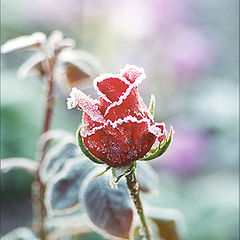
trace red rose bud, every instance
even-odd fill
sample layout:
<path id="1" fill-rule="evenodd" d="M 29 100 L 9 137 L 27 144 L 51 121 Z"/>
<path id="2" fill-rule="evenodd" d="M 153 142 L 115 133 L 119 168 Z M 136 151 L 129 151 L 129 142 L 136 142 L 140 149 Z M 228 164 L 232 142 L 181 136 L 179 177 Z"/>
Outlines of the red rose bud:
<path id="1" fill-rule="evenodd" d="M 90 152 L 90 153 L 110 166 L 114 167 L 127 165 L 143 157 L 150 150 L 156 139 L 161 143 L 166 136 L 165 123 L 155 123 L 152 117 L 138 92 L 138 85 L 146 77 L 143 69 L 136 66 L 127 65 L 124 69 L 120 70 L 120 74 L 102 74 L 94 80 L 94 86 L 99 96 L 99 100 L 94 100 L 76 88 L 73 88 L 67 101 L 68 108 L 71 109 L 77 106 L 83 112 L 81 134 L 85 146 Z"/>

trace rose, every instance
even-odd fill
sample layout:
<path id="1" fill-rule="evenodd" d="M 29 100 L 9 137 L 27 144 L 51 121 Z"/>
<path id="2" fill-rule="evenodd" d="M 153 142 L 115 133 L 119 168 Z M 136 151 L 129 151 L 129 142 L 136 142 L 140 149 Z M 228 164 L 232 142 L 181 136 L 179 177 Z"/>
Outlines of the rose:
<path id="1" fill-rule="evenodd" d="M 165 123 L 155 123 L 151 114 L 144 103 L 138 92 L 138 85 L 145 77 L 145 73 L 143 69 L 136 66 L 127 65 L 124 69 L 120 70 L 120 74 L 102 74 L 94 80 L 94 86 L 99 96 L 99 100 L 94 100 L 76 88 L 73 88 L 67 101 L 68 108 L 71 109 L 76 106 L 83 111 L 81 134 L 85 146 L 91 154 L 113 167 L 127 165 L 141 158 L 149 152 L 156 139 L 161 143 L 166 136 Z"/>

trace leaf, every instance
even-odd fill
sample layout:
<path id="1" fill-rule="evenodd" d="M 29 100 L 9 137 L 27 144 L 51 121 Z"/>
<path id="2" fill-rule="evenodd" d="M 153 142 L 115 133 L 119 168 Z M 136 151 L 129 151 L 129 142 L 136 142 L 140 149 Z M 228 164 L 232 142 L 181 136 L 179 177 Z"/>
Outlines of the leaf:
<path id="1" fill-rule="evenodd" d="M 65 76 L 68 84 L 70 88 L 80 86 L 82 84 L 87 82 L 91 77 L 88 73 L 84 72 L 84 71 L 74 64 L 70 63 L 65 63 Z"/>
<path id="2" fill-rule="evenodd" d="M 54 49 L 55 49 L 56 45 L 63 40 L 64 37 L 62 32 L 58 30 L 54 30 L 49 36 L 48 39 L 48 43 L 47 43 L 49 46 L 50 47 Z"/>
<path id="3" fill-rule="evenodd" d="M 45 59 L 44 58 L 43 54 L 39 53 L 36 53 L 31 57 L 26 60 L 19 68 L 17 74 L 19 77 L 23 79 L 24 78 L 40 74 L 41 75 L 45 74 L 44 73 L 44 70 L 43 70 L 41 62 Z"/>
<path id="4" fill-rule="evenodd" d="M 65 38 L 58 44 L 58 48 L 62 49 L 65 48 L 73 48 L 76 44 L 75 40 L 70 38 Z"/>
<path id="5" fill-rule="evenodd" d="M 79 191 L 81 190 L 82 184 L 85 178 L 85 177 L 97 166 L 82 154 L 77 157 L 68 159 L 62 170 L 51 179 L 47 185 L 45 203 L 49 214 L 52 215 L 64 214 L 72 212 L 79 209 Z"/>
<path id="6" fill-rule="evenodd" d="M 88 76 L 92 78 L 95 77 L 104 71 L 104 70 L 98 59 L 86 51 L 69 49 L 64 49 L 59 56 L 59 61 L 64 65 L 66 69 L 70 66 L 75 66 L 75 70 L 78 69 L 81 74 L 79 75 L 84 75 Z"/>
<path id="7" fill-rule="evenodd" d="M 38 163 L 32 160 L 25 158 L 7 158 L 5 159 L 1 159 L 1 172 L 6 172 L 11 169 L 14 168 L 18 168 L 26 170 L 32 174 L 34 175 L 36 172 L 38 167 Z"/>
<path id="8" fill-rule="evenodd" d="M 158 176 L 154 170 L 149 163 L 145 162 L 142 162 L 138 164 L 136 170 L 136 177 L 138 181 L 140 188 L 141 191 L 145 193 L 157 193 L 158 190 L 159 180 Z"/>
<path id="9" fill-rule="evenodd" d="M 30 229 L 24 227 L 20 227 L 20 228 L 15 229 L 4 236 L 0 238 L 3 240 L 37 240 L 37 238 L 34 234 Z"/>
<path id="10" fill-rule="evenodd" d="M 41 152 L 43 147 L 46 143 L 52 141 L 50 140 L 54 140 L 58 141 L 64 138 L 69 137 L 67 138 L 72 138 L 72 143 L 75 140 L 73 135 L 67 131 L 60 129 L 54 129 L 46 132 L 41 135 L 39 140 L 38 143 L 37 149 Z"/>
<path id="11" fill-rule="evenodd" d="M 81 126 L 77 131 L 76 135 L 78 143 L 78 144 L 84 155 L 90 159 L 92 161 L 99 164 L 104 164 L 104 162 L 97 158 L 89 152 L 87 148 L 86 148 L 84 144 L 80 133 L 81 131 Z"/>
<path id="12" fill-rule="evenodd" d="M 69 159 L 81 155 L 81 152 L 72 137 L 66 137 L 60 141 L 57 145 L 53 147 L 47 152 L 41 168 L 40 175 L 43 182 L 45 183 L 48 181 L 56 174 L 61 170 L 65 162 Z"/>
<path id="13" fill-rule="evenodd" d="M 131 203 L 127 187 L 125 181 L 122 179 L 119 181 L 117 190 L 110 187 L 109 182 L 111 179 L 111 173 L 107 172 L 103 175 L 97 178 L 93 178 L 99 170 L 100 166 L 96 170 L 91 173 L 85 181 L 83 187 L 82 196 L 85 209 L 91 221 L 97 228 L 100 232 L 111 235 L 111 238 L 116 237 L 127 239 L 129 238 L 130 231 L 133 219 L 133 212 Z"/>
<path id="14" fill-rule="evenodd" d="M 186 228 L 183 215 L 182 216 L 181 212 L 175 209 L 168 209 L 162 208 L 152 207 L 148 205 L 145 205 L 145 210 L 147 217 L 151 219 L 157 226 L 158 230 L 158 233 L 161 238 L 165 240 L 178 240 L 185 239 L 186 237 Z"/>
<path id="15" fill-rule="evenodd" d="M 94 231 L 89 227 L 88 223 L 88 217 L 84 214 L 80 213 L 82 214 L 77 214 L 66 216 L 66 215 L 59 217 L 60 216 L 56 217 L 49 218 L 46 220 L 46 224 L 50 230 L 48 234 L 48 240 L 57 240 L 65 238 L 69 239 L 75 239 L 75 237 L 82 237 L 88 235 Z"/>
<path id="16" fill-rule="evenodd" d="M 45 42 L 46 38 L 45 34 L 44 34 L 40 32 L 36 32 L 31 35 L 21 36 L 14 39 L 8 41 L 4 44 L 2 45 L 1 50 L 2 53 L 6 53 L 11 52 L 15 50 L 21 50 L 26 49 L 30 50 L 39 48 L 41 44 Z"/>
<path id="17" fill-rule="evenodd" d="M 152 160 L 156 158 L 161 156 L 161 155 L 165 153 L 169 146 L 170 146 L 174 132 L 173 128 L 171 127 L 169 135 L 166 137 L 165 138 L 163 144 L 159 144 L 159 147 L 151 151 L 150 155 L 148 155 L 144 157 L 139 159 L 141 161 L 147 161 Z"/>
<path id="18" fill-rule="evenodd" d="M 74 47 L 76 43 L 75 40 L 74 40 L 70 38 L 64 38 L 64 36 L 62 32 L 58 30 L 56 30 L 52 32 L 48 38 L 47 47 L 48 52 L 49 56 L 52 56 L 57 55 L 65 48 L 72 48 Z"/>
<path id="19" fill-rule="evenodd" d="M 155 103 L 156 100 L 154 95 L 152 94 L 151 93 L 151 97 L 148 109 L 153 118 L 154 118 Z"/>

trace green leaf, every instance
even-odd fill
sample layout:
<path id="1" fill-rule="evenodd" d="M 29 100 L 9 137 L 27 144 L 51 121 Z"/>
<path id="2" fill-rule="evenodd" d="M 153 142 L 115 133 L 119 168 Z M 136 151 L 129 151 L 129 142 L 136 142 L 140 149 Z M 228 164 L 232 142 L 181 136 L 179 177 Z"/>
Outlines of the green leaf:
<path id="1" fill-rule="evenodd" d="M 89 152 L 87 148 L 86 148 L 84 144 L 80 133 L 81 131 L 81 126 L 77 131 L 77 138 L 78 144 L 83 153 L 92 161 L 99 164 L 103 164 L 105 163 L 101 160 L 97 158 Z"/>
<path id="2" fill-rule="evenodd" d="M 179 211 L 175 209 L 169 209 L 154 207 L 145 204 L 145 210 L 147 217 L 151 219 L 156 225 L 158 234 L 161 239 L 168 240 L 181 240 L 186 238 L 186 228 L 184 218 L 180 211 Z"/>
<path id="3" fill-rule="evenodd" d="M 103 175 L 97 178 L 94 177 L 101 167 L 99 166 L 95 171 L 91 173 L 85 181 L 83 190 L 82 195 L 84 206 L 89 217 L 91 221 L 95 226 L 93 229 L 98 229 L 101 234 L 104 230 L 104 233 L 110 235 L 109 239 L 113 239 L 112 236 L 125 239 L 129 239 L 130 232 L 133 220 L 133 211 L 131 201 L 126 184 L 124 179 L 121 179 L 118 183 L 118 189 L 113 189 L 109 184 L 110 179 L 111 181 L 112 176 L 111 172 L 107 172 Z"/>
<path id="4" fill-rule="evenodd" d="M 24 227 L 20 227 L 20 228 L 15 229 L 4 236 L 0 238 L 3 240 L 37 240 L 37 238 L 34 234 L 30 229 Z"/>
<path id="5" fill-rule="evenodd" d="M 24 79 L 24 78 L 36 75 L 43 74 L 43 70 L 42 63 L 44 60 L 45 56 L 41 53 L 37 52 L 39 53 L 36 53 L 26 60 L 19 68 L 17 74 L 18 77 L 19 75 L 19 78 Z"/>
<path id="6" fill-rule="evenodd" d="M 85 155 L 82 154 L 77 157 L 69 159 L 60 172 L 54 176 L 48 183 L 46 190 L 45 204 L 49 215 L 57 215 L 68 214 L 73 212 L 79 209 L 80 204 L 79 197 L 79 193 L 81 190 L 83 182 L 88 174 L 97 166 L 87 159 Z"/>
<path id="7" fill-rule="evenodd" d="M 4 44 L 2 45 L 1 50 L 2 53 L 8 53 L 17 50 L 30 50 L 37 49 L 39 48 L 41 44 L 45 42 L 46 38 L 45 34 L 44 34 L 40 32 L 36 32 L 30 35 L 21 36 L 14 39 L 12 39 L 8 41 Z"/>
<path id="8" fill-rule="evenodd" d="M 98 177 L 102 175 L 108 171 L 110 168 L 111 170 L 111 166 L 108 166 L 106 169 L 95 176 L 93 177 Z"/>
<path id="9" fill-rule="evenodd" d="M 89 227 L 89 220 L 86 214 L 77 212 L 79 213 L 69 215 L 57 216 L 51 218 L 47 218 L 46 222 L 45 222 L 48 227 L 49 231 L 48 234 L 47 239 L 52 239 L 58 240 L 56 239 L 75 240 L 80 239 L 82 240 L 89 236 L 93 235 L 94 231 Z M 96 239 L 94 238 L 89 238 L 92 239 Z"/>
<path id="10" fill-rule="evenodd" d="M 7 158 L 5 159 L 1 159 L 1 172 L 6 172 L 14 168 L 18 168 L 23 169 L 34 175 L 36 172 L 38 167 L 38 163 L 30 159 L 24 158 Z"/>
<path id="11" fill-rule="evenodd" d="M 154 119 L 155 102 L 155 100 L 156 100 L 154 95 L 152 94 L 151 93 L 151 97 L 149 105 L 148 110 Z"/>
<path id="12" fill-rule="evenodd" d="M 44 159 L 40 173 L 41 178 L 44 183 L 48 182 L 51 178 L 61 170 L 66 162 L 71 158 L 78 157 L 76 156 L 81 156 L 81 152 L 79 148 L 75 142 L 74 138 L 70 137 L 66 137 L 62 139 L 58 143 L 47 152 Z"/>
<path id="13" fill-rule="evenodd" d="M 170 133 L 166 138 L 165 136 L 164 142 L 161 144 L 159 144 L 159 147 L 155 149 L 150 151 L 150 154 L 144 157 L 139 159 L 141 161 L 147 161 L 152 160 L 160 156 L 165 153 L 169 146 L 172 140 L 173 133 L 173 129 L 171 127 Z"/>

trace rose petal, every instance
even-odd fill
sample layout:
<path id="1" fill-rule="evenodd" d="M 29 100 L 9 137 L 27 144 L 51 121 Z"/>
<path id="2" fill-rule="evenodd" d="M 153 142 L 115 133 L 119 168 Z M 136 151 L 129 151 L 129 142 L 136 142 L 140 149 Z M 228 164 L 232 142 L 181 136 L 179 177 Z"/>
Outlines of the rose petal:
<path id="1" fill-rule="evenodd" d="M 100 100 L 102 99 L 107 102 L 110 103 L 111 103 L 118 100 L 119 97 L 125 92 L 129 85 L 129 83 L 126 79 L 122 77 L 118 74 L 101 74 L 100 76 L 95 79 L 93 83 L 96 90 L 100 98 Z"/>
<path id="2" fill-rule="evenodd" d="M 126 91 L 129 85 L 122 81 L 121 79 L 117 78 L 106 78 L 108 79 L 104 79 L 100 82 L 97 82 L 96 85 L 101 92 L 106 95 L 107 98 L 112 102 L 118 101 L 119 97 Z"/>
<path id="3" fill-rule="evenodd" d="M 144 119 L 138 120 L 137 118 L 129 116 L 124 119 L 119 119 L 112 123 L 109 119 L 106 125 L 100 129 L 95 128 L 95 133 L 84 138 L 84 143 L 88 149 L 93 155 L 102 160 L 111 166 L 121 166 L 126 165 L 144 156 L 150 149 L 154 142 L 156 138 L 154 134 L 149 131 L 150 121 L 149 119 Z"/>
<path id="4" fill-rule="evenodd" d="M 126 93 L 120 97 L 119 101 L 115 102 L 108 106 L 105 112 L 104 117 L 106 119 L 108 119 L 112 121 L 116 121 L 117 119 L 122 118 L 122 119 L 128 116 L 132 116 L 138 118 L 136 119 L 141 119 L 146 117 L 150 119 L 149 114 L 147 108 L 143 102 L 142 98 L 140 96 L 136 87 L 135 88 L 131 88 L 127 89 Z"/>
<path id="5" fill-rule="evenodd" d="M 99 109 L 99 104 L 94 100 L 85 94 L 81 91 L 76 88 L 73 88 L 71 93 L 70 94 L 70 98 L 67 98 L 67 103 L 68 109 L 71 109 L 77 106 L 78 106 L 78 108 L 83 110 L 84 112 L 90 116 L 93 121 L 101 122 L 101 123 L 105 121 L 104 118 Z"/>
<path id="6" fill-rule="evenodd" d="M 121 75 L 127 79 L 130 83 L 132 83 L 137 82 L 135 83 L 140 84 L 142 80 L 146 78 L 145 72 L 143 68 L 140 68 L 134 65 L 131 65 L 127 64 L 124 68 L 120 70 Z"/>
<path id="7" fill-rule="evenodd" d="M 156 136 L 159 142 L 162 142 L 167 133 L 165 123 L 155 123 L 154 125 L 150 126 L 149 131 Z"/>

